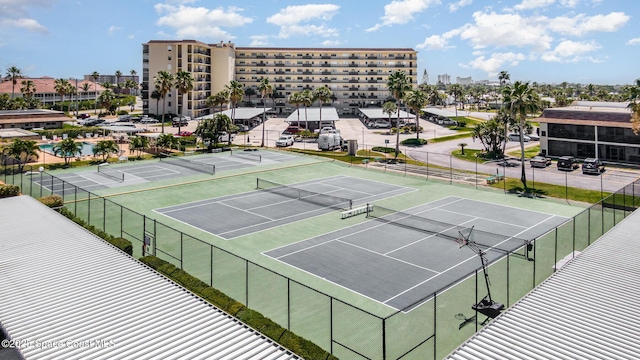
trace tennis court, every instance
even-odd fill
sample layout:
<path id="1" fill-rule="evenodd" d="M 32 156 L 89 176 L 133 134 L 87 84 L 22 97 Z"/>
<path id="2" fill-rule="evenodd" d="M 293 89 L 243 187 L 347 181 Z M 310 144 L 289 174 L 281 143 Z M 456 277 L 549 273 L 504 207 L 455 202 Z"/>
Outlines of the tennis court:
<path id="1" fill-rule="evenodd" d="M 370 220 L 336 231 L 265 252 L 268 256 L 329 281 L 399 310 L 410 306 L 473 272 L 481 264 L 478 255 L 467 247 L 462 247 L 455 239 L 471 234 L 471 238 L 487 255 L 487 259 L 491 262 L 521 247 L 524 261 L 526 243 L 566 221 L 564 217 L 452 196 L 449 196 L 399 213 L 373 205 Z"/>
<path id="2" fill-rule="evenodd" d="M 345 176 L 335 176 L 298 183 L 290 186 L 286 186 L 259 178 L 255 186 L 261 190 L 238 195 L 233 195 L 197 201 L 154 210 L 158 213 L 226 239 L 231 239 L 242 236 L 339 210 L 345 210 L 364 203 L 410 192 L 411 188 Z"/>
<path id="3" fill-rule="evenodd" d="M 68 195 L 72 193 L 72 188 L 70 184 L 92 192 L 110 188 L 114 188 L 152 182 L 206 174 L 211 176 L 229 171 L 263 165 L 282 163 L 295 159 L 297 157 L 283 153 L 260 151 L 245 152 L 241 151 L 228 151 L 223 153 L 161 158 L 155 162 L 146 161 L 139 163 L 134 162 L 122 164 L 113 164 L 97 166 L 88 171 L 75 172 L 57 175 L 58 179 L 46 178 L 41 181 L 37 173 L 32 175 L 32 180 L 36 186 L 42 186 L 45 191 L 52 192 L 59 195 Z M 65 189 L 62 181 L 67 183 Z"/>

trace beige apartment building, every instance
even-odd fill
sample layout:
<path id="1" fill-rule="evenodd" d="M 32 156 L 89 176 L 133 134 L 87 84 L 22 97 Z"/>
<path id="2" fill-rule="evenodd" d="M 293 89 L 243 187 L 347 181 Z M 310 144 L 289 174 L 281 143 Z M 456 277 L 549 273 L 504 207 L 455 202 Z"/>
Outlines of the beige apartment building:
<path id="1" fill-rule="evenodd" d="M 194 79 L 194 91 L 179 97 L 175 88 L 166 97 L 166 113 L 180 113 L 195 118 L 209 114 L 212 110 L 204 104 L 207 97 L 220 91 L 232 80 L 243 83 L 245 90 L 251 88 L 257 93 L 251 97 L 245 96 L 244 101 L 250 101 L 256 106 L 263 106 L 257 87 L 263 78 L 267 78 L 274 87 L 273 99 L 267 99 L 266 106 L 279 115 L 286 115 L 295 110 L 295 105 L 289 104 L 287 100 L 290 94 L 308 89 L 312 90 L 326 85 L 334 95 L 332 101 L 323 105 L 334 106 L 340 116 L 357 116 L 358 108 L 379 107 L 392 96 L 386 86 L 389 75 L 398 70 L 404 71 L 415 87 L 417 83 L 417 52 L 409 48 L 278 48 L 236 47 L 232 42 L 208 44 L 193 40 L 172 41 L 162 40 L 153 40 L 143 45 L 143 65 L 142 96 L 145 114 L 161 114 L 163 102 L 154 100 L 150 96 L 154 88 L 154 76 L 162 69 L 174 74 L 180 70 L 191 72 Z"/>

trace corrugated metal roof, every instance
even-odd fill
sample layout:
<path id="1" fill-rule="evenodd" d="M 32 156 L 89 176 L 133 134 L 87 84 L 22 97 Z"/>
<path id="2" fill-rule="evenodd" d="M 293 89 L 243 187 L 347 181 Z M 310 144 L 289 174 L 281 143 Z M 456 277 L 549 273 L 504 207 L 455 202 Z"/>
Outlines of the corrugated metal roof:
<path id="1" fill-rule="evenodd" d="M 324 106 L 320 111 L 320 107 L 310 107 L 306 108 L 302 107 L 293 111 L 287 118 L 284 122 L 298 122 L 298 112 L 300 113 L 299 118 L 300 122 L 311 121 L 319 121 L 321 114 L 323 124 L 325 122 L 334 122 L 340 120 L 337 111 L 334 107 L 328 106 Z"/>
<path id="2" fill-rule="evenodd" d="M 267 107 L 264 109 L 261 107 L 239 107 L 235 109 L 235 120 L 248 120 L 258 116 L 262 116 L 263 112 L 267 112 L 273 108 Z M 232 109 L 226 109 L 228 110 L 221 111 L 196 118 L 196 120 L 210 119 L 218 114 L 222 114 L 227 115 L 230 119 L 232 116 Z"/>
<path id="3" fill-rule="evenodd" d="M 363 114 L 370 119 L 388 119 L 389 115 L 383 112 L 382 108 L 359 108 L 359 111 L 363 113 Z M 411 119 L 415 118 L 415 115 L 399 109 L 400 113 L 400 118 L 405 119 L 409 118 Z M 393 112 L 395 113 L 390 116 L 392 121 L 397 118 L 398 112 Z"/>
<path id="4" fill-rule="evenodd" d="M 640 302 L 640 263 L 638 255 L 640 226 L 640 212 L 635 212 L 559 271 L 469 340 L 447 358 L 452 360 L 487 359 L 638 359 L 640 352 L 640 313 L 638 309 Z"/>
<path id="5" fill-rule="evenodd" d="M 298 359 L 298 357 L 135 260 L 124 255 L 118 250 L 27 196 L 0 199 L 0 319 L 13 339 L 33 342 L 21 349 L 25 359 Z"/>

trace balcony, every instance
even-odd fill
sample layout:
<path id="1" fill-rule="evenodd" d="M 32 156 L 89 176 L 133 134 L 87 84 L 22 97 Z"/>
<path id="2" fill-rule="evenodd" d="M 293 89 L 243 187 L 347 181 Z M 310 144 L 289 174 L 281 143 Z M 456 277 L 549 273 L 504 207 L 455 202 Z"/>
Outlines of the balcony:
<path id="1" fill-rule="evenodd" d="M 360 65 L 355 63 L 351 63 L 347 66 L 350 67 L 357 67 Z"/>
<path id="2" fill-rule="evenodd" d="M 273 65 L 280 67 L 284 66 L 285 64 L 281 62 L 277 63 L 276 63 Z"/>
<path id="3" fill-rule="evenodd" d="M 380 90 L 376 87 L 370 87 L 369 86 L 368 91 L 377 91 Z"/>
<path id="4" fill-rule="evenodd" d="M 322 55 L 321 58 L 324 59 L 331 59 L 331 56 L 329 55 Z"/>
<path id="5" fill-rule="evenodd" d="M 405 65 L 403 64 L 396 64 L 395 67 L 405 67 Z"/>
<path id="6" fill-rule="evenodd" d="M 370 95 L 366 98 L 373 99 L 377 99 L 377 96 L 375 95 Z"/>
<path id="7" fill-rule="evenodd" d="M 314 72 L 310 70 L 306 70 L 301 73 L 304 75 L 312 75 L 313 73 Z"/>
<path id="8" fill-rule="evenodd" d="M 369 67 L 377 67 L 378 65 L 374 63 L 370 63 L 366 65 Z"/>
<path id="9" fill-rule="evenodd" d="M 329 79 L 324 79 L 323 78 L 322 83 L 330 83 L 333 81 Z"/>
<path id="10" fill-rule="evenodd" d="M 368 55 L 367 59 L 376 59 L 379 58 L 375 55 Z"/>
<path id="11" fill-rule="evenodd" d="M 349 91 L 359 91 L 360 89 L 358 87 L 352 86 L 350 88 L 349 86 Z"/>
<path id="12" fill-rule="evenodd" d="M 331 75 L 331 72 L 329 71 L 322 71 L 321 74 L 324 75 Z"/>
<path id="13" fill-rule="evenodd" d="M 357 99 L 360 97 L 357 95 L 351 95 L 347 98 L 353 99 Z"/>
<path id="14" fill-rule="evenodd" d="M 275 82 L 283 82 L 286 80 L 284 79 L 275 79 Z"/>
<path id="15" fill-rule="evenodd" d="M 305 55 L 301 57 L 304 59 L 312 59 L 312 56 L 308 55 Z"/>
<path id="16" fill-rule="evenodd" d="M 357 83 L 360 82 L 356 79 L 351 79 L 347 82 L 352 83 Z"/>
<path id="17" fill-rule="evenodd" d="M 352 107 L 359 107 L 359 104 L 355 103 L 350 103 L 349 106 Z"/>
<path id="18" fill-rule="evenodd" d="M 314 65 L 310 63 L 309 63 L 305 63 L 301 65 L 304 67 L 310 67 Z"/>
<path id="19" fill-rule="evenodd" d="M 375 79 L 371 79 L 366 82 L 371 83 L 376 83 L 379 81 Z"/>
<path id="20" fill-rule="evenodd" d="M 254 64 L 257 66 L 266 66 L 267 64 L 263 62 L 259 62 L 259 63 Z"/>
<path id="21" fill-rule="evenodd" d="M 366 74 L 369 75 L 375 75 L 373 76 L 377 75 L 377 72 L 374 71 L 370 71 Z"/>
<path id="22" fill-rule="evenodd" d="M 349 71 L 349 73 L 347 74 L 352 75 L 357 75 L 360 73 L 357 71 Z"/>
<path id="23" fill-rule="evenodd" d="M 275 58 L 278 59 L 283 59 L 286 57 L 283 55 L 275 55 Z"/>
<path id="24" fill-rule="evenodd" d="M 266 55 L 257 55 L 256 58 L 266 58 Z"/>
<path id="25" fill-rule="evenodd" d="M 255 73 L 260 74 L 266 74 L 266 71 L 264 70 L 259 70 Z"/>
<path id="26" fill-rule="evenodd" d="M 349 56 L 349 59 L 359 59 L 359 56 L 353 54 Z"/>
<path id="27" fill-rule="evenodd" d="M 313 82 L 312 81 L 312 79 L 303 79 L 302 82 L 307 83 Z"/>
<path id="28" fill-rule="evenodd" d="M 286 96 L 283 94 L 276 94 L 272 97 L 277 98 L 283 98 Z"/>
<path id="29" fill-rule="evenodd" d="M 286 73 L 282 70 L 277 70 L 276 69 L 275 74 L 283 74 Z"/>

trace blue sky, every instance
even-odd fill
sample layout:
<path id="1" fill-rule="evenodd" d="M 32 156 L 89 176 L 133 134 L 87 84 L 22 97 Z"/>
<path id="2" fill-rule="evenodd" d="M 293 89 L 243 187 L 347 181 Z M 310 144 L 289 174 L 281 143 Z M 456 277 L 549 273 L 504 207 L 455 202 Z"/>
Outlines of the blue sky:
<path id="1" fill-rule="evenodd" d="M 314 1 L 254 0 L 237 1 L 183 0 L 0 0 L 0 71 L 3 76 L 9 66 L 18 66 L 27 76 L 81 77 L 94 71 L 111 75 L 117 70 L 127 74 L 133 69 L 141 74 L 141 43 L 160 39 L 194 39 L 210 43 L 233 41 L 238 46 L 293 47 L 409 47 L 418 51 L 418 70 L 420 75 L 427 69 L 430 83 L 435 83 L 438 74 L 450 74 L 453 83 L 456 77 L 471 77 L 475 80 L 496 80 L 499 71 L 508 70 L 511 80 L 536 81 L 541 83 L 628 84 L 640 77 L 637 64 L 640 53 L 640 22 L 634 16 L 640 15 L 640 0 L 507 0 L 497 1 L 475 0 L 418 0 Z"/>

